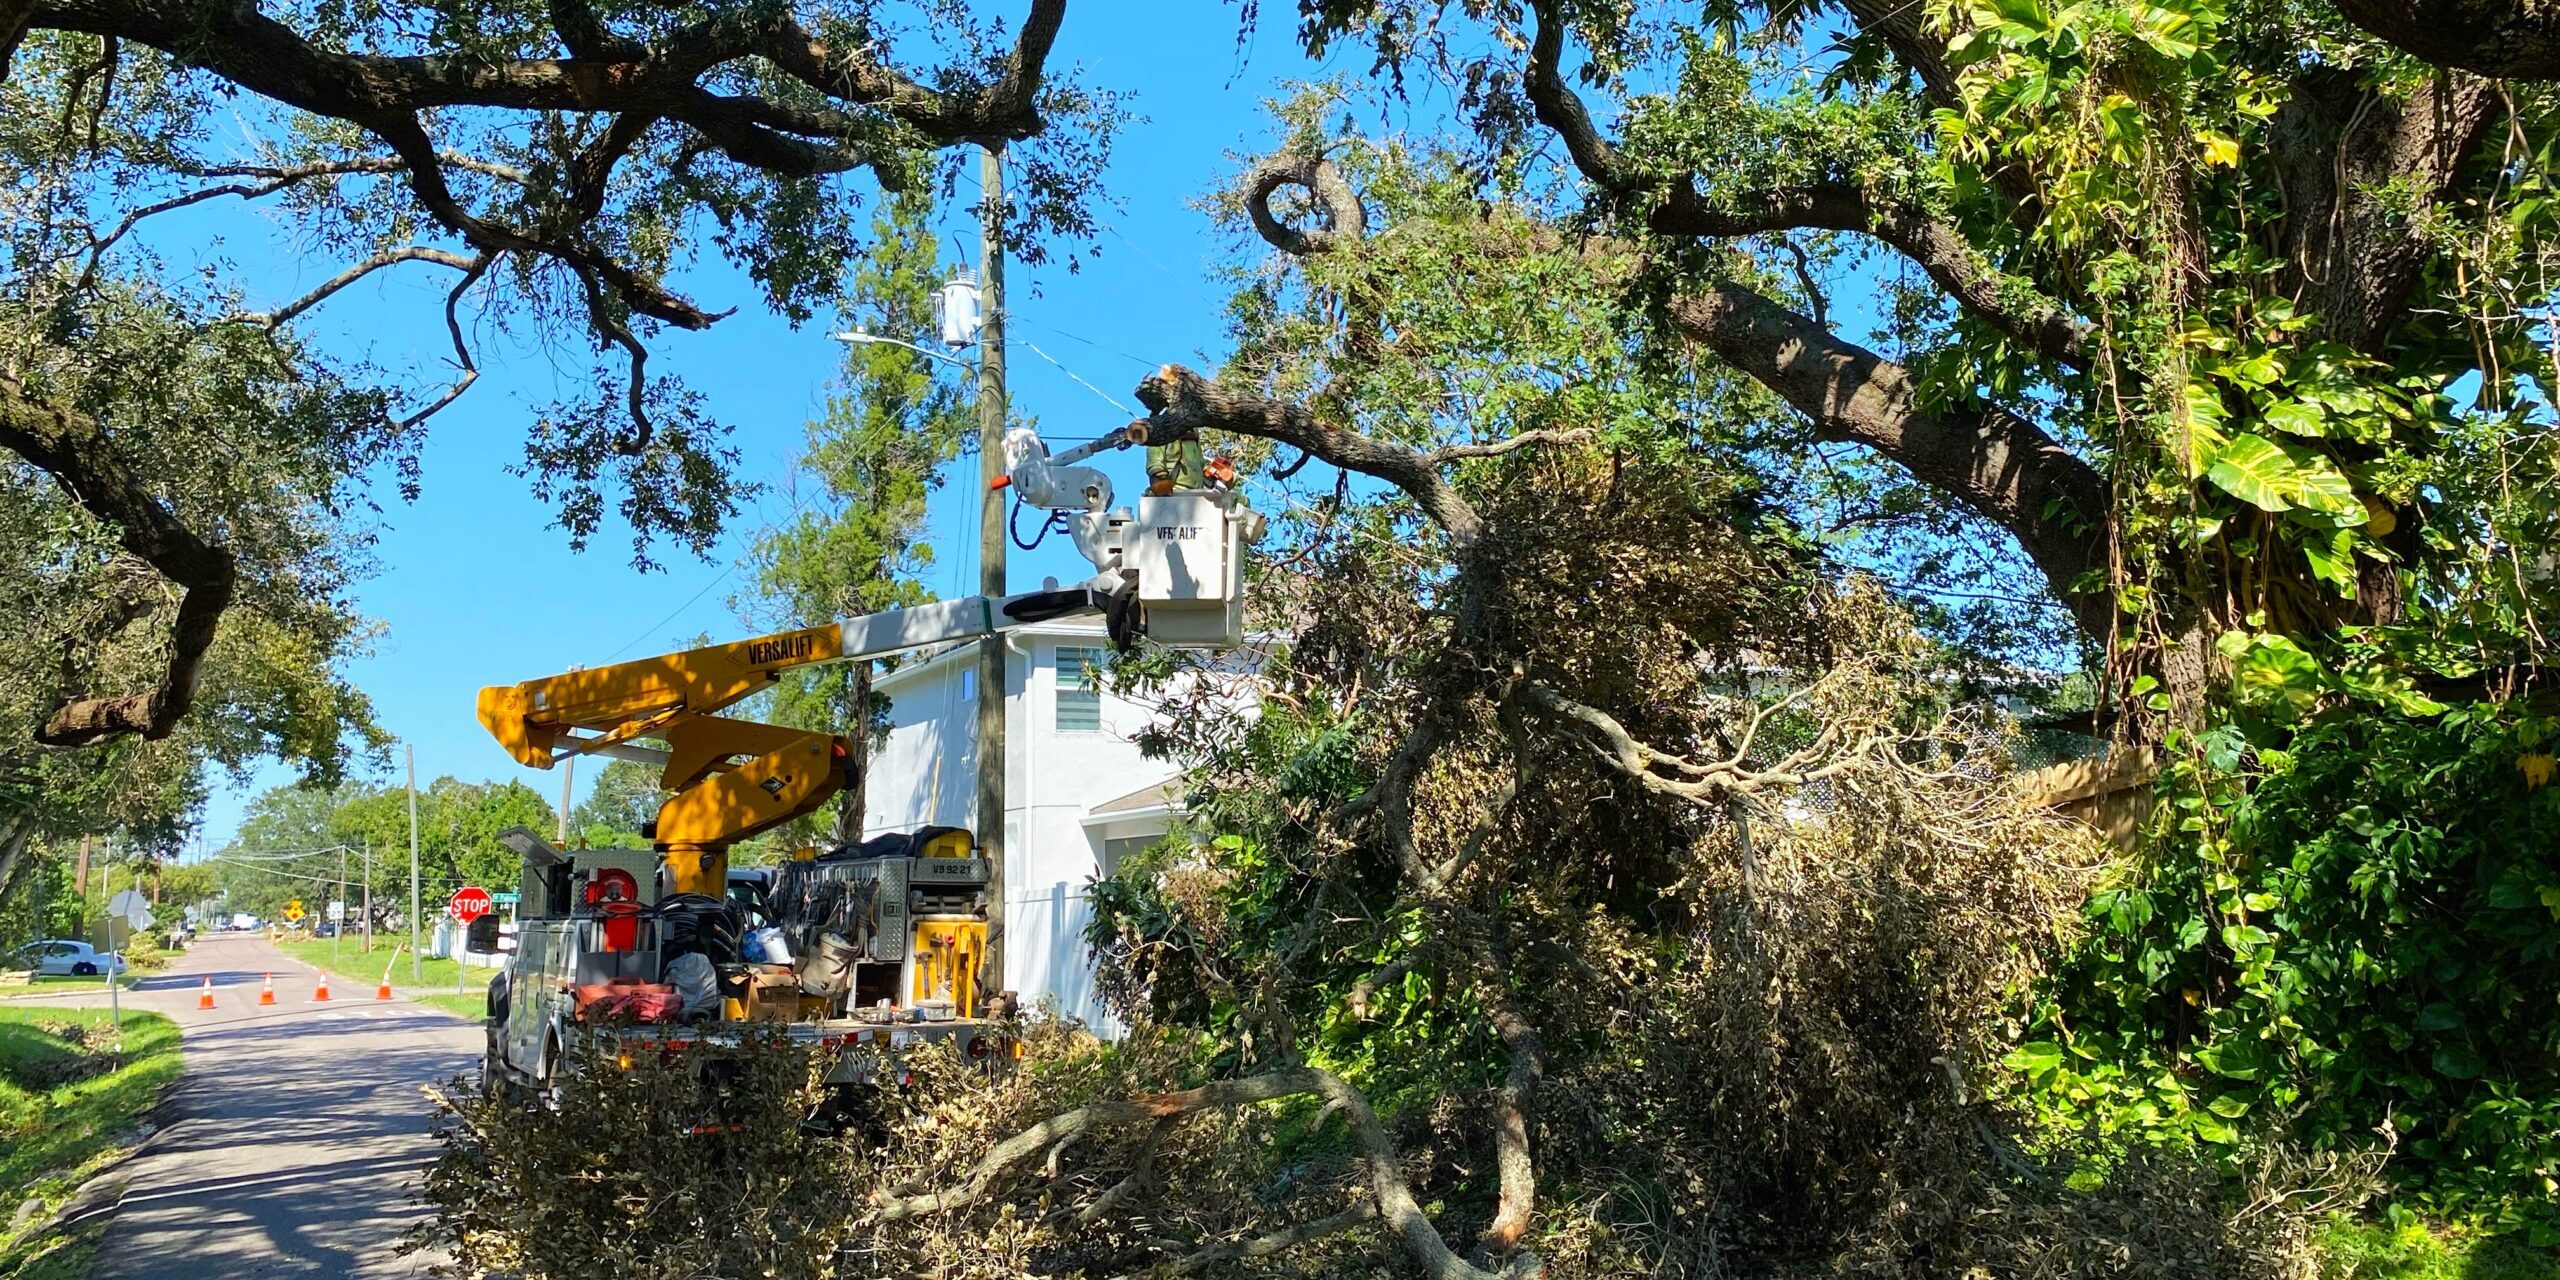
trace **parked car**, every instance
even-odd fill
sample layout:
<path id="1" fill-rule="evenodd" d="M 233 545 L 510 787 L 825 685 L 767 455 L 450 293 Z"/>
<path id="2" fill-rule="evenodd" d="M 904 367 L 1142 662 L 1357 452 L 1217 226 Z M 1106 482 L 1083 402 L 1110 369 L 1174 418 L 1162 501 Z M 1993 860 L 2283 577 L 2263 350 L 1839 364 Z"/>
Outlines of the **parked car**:
<path id="1" fill-rule="evenodd" d="M 119 954 L 99 951 L 88 943 L 74 940 L 46 940 L 24 945 L 14 954 L 12 967 L 32 969 L 40 975 L 91 976 L 103 972 L 123 972 L 127 966 Z"/>

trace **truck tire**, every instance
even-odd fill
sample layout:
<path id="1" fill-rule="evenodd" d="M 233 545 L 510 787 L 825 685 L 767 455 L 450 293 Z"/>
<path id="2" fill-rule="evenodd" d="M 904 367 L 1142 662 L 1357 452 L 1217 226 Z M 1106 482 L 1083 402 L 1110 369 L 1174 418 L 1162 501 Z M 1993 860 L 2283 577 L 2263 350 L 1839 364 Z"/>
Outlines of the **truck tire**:
<path id="1" fill-rule="evenodd" d="M 509 1087 L 501 1041 L 501 1023 L 493 1019 L 485 1029 L 485 1042 L 481 1081 L 483 1095 L 500 1095 L 506 1093 Z"/>

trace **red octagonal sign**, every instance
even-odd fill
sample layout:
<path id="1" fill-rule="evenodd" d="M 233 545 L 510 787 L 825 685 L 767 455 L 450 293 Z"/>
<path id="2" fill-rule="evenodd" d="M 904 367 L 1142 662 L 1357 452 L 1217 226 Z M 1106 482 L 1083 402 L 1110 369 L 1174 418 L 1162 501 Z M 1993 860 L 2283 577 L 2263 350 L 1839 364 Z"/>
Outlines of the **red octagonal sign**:
<path id="1" fill-rule="evenodd" d="M 474 886 L 466 886 L 454 892 L 449 903 L 449 913 L 458 920 L 468 923 L 490 912 L 495 907 L 491 896 L 485 889 Z"/>

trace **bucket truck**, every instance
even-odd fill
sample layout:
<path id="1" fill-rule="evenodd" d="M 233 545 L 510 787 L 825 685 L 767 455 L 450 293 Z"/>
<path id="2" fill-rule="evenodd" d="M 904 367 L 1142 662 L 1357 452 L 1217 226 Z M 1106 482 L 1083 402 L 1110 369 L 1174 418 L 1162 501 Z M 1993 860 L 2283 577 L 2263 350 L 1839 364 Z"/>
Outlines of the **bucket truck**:
<path id="1" fill-rule="evenodd" d="M 891 1048 L 915 1039 L 950 1038 L 974 1057 L 996 1048 L 978 966 L 986 948 L 988 868 L 968 830 L 937 827 L 800 857 L 765 871 L 731 871 L 727 855 L 734 844 L 816 810 L 843 788 L 851 744 L 842 736 L 720 715 L 793 671 L 965 641 L 1060 617 L 1100 616 L 1117 647 L 1233 648 L 1242 641 L 1242 553 L 1265 523 L 1219 471 L 1185 489 L 1159 479 L 1131 510 L 1114 506 L 1111 480 L 1084 459 L 1148 442 L 1141 422 L 1054 457 L 1028 428 L 1007 434 L 1005 487 L 1025 504 L 1058 513 L 1093 574 L 1079 583 L 1017 594 L 966 597 L 487 688 L 478 694 L 478 720 L 518 762 L 539 769 L 585 754 L 658 764 L 668 796 L 648 831 L 652 850 L 560 850 L 520 829 L 508 841 L 525 858 L 513 957 L 491 988 L 487 1081 L 544 1088 L 580 1035 L 637 1036 L 663 1043 L 733 1032 L 742 1018 L 785 1022 L 794 1037 Z M 469 943 L 475 951 L 499 949 L 495 917 L 483 917 Z M 860 1083 L 877 1060 L 846 1054 L 840 1083 Z"/>

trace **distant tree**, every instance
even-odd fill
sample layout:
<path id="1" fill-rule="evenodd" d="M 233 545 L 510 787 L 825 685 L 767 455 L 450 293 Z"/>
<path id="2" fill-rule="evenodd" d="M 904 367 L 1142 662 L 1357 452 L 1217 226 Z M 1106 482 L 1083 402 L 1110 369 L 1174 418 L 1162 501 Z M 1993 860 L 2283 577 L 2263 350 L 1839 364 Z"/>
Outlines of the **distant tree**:
<path id="1" fill-rule="evenodd" d="M 233 908 L 267 915 L 286 898 L 311 895 L 312 886 L 333 884 L 342 864 L 353 893 L 366 883 L 366 852 L 371 852 L 371 889 L 378 906 L 405 905 L 410 891 L 408 795 L 405 788 L 347 785 L 333 791 L 303 786 L 276 787 L 254 798 L 234 840 L 214 855 Z M 421 897 L 433 903 L 463 884 L 510 887 L 518 880 L 518 856 L 499 842 L 498 835 L 514 825 L 549 834 L 556 827 L 556 810 L 538 792 L 520 782 L 468 782 L 441 776 L 417 795 L 418 879 Z"/>
<path id="2" fill-rule="evenodd" d="M 582 839 L 591 847 L 648 847 L 649 839 L 643 834 L 655 820 L 667 794 L 658 787 L 659 769 L 630 760 L 607 760 L 596 776 L 590 795 L 572 810 L 570 824 L 572 839 Z"/>
<path id="3" fill-rule="evenodd" d="M 842 392 L 830 398 L 825 416 L 810 424 L 790 492 L 798 507 L 791 521 L 760 534 L 747 558 L 752 584 L 737 603 L 742 612 L 776 628 L 801 626 L 923 602 L 930 597 L 919 580 L 932 564 L 932 548 L 923 539 L 928 498 L 974 426 L 974 400 L 937 362 L 916 351 L 887 343 L 854 344 L 847 354 Z M 873 225 L 877 250 L 856 270 L 848 299 L 853 319 L 883 337 L 920 344 L 937 341 L 930 300 L 942 277 L 930 223 L 931 203 L 917 194 L 892 199 Z M 859 662 L 790 674 L 773 693 L 767 715 L 779 723 L 845 735 L 853 741 L 849 783 L 837 802 L 831 837 L 837 844 L 861 837 L 870 747 L 885 731 L 886 701 L 873 691 L 873 663 Z"/>

